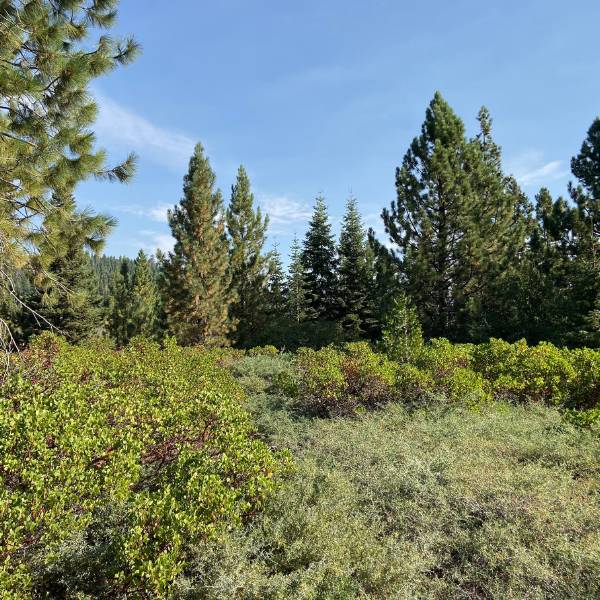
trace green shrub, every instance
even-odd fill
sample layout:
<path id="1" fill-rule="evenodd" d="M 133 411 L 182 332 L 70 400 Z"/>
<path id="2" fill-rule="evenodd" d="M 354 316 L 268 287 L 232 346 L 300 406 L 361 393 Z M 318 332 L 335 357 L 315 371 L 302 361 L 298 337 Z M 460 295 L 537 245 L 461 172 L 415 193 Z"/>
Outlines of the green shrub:
<path id="1" fill-rule="evenodd" d="M 115 590 L 144 590 L 143 596 L 166 597 L 176 576 L 185 568 L 190 540 L 216 539 L 259 508 L 274 486 L 273 478 L 282 464 L 255 435 L 243 405 L 243 392 L 229 373 L 217 365 L 214 356 L 201 350 L 178 348 L 171 340 L 162 351 L 157 344 L 136 338 L 127 349 L 116 353 L 105 346 L 70 347 L 61 339 L 47 334 L 38 338 L 11 371 L 0 394 L 0 597 L 21 599 L 30 595 L 32 556 L 50 566 L 60 559 L 63 543 L 92 526 L 98 511 L 110 506 L 123 506 L 125 527 L 117 528 L 118 538 L 109 540 L 115 566 L 106 585 Z M 64 590 L 64 597 L 75 597 L 76 590 Z M 47 596 L 51 591 L 38 588 L 37 593 Z"/>
<path id="2" fill-rule="evenodd" d="M 406 363 L 400 365 L 398 370 L 397 385 L 399 396 L 404 402 L 415 402 L 415 401 L 428 398 L 437 391 L 433 378 L 426 372 L 411 364 Z"/>
<path id="3" fill-rule="evenodd" d="M 257 346 L 249 349 L 246 353 L 250 356 L 271 356 L 276 355 L 280 352 L 275 346 L 267 344 L 263 346 Z"/>
<path id="4" fill-rule="evenodd" d="M 596 411 L 597 416 L 600 412 L 600 351 L 587 348 L 569 350 L 572 363 L 576 373 L 573 379 L 567 403 L 568 407 L 586 410 L 590 416 Z"/>
<path id="5" fill-rule="evenodd" d="M 474 347 L 472 344 L 454 344 L 444 338 L 436 338 L 431 340 L 424 346 L 417 356 L 414 362 L 419 368 L 428 372 L 436 379 L 442 378 L 449 374 L 456 368 L 470 368 L 472 365 L 472 358 Z"/>
<path id="6" fill-rule="evenodd" d="M 375 353 L 365 341 L 346 344 L 341 350 L 331 346 L 316 350 L 305 348 L 299 349 L 294 360 L 295 372 L 279 379 L 278 386 L 280 391 L 297 399 L 299 408 L 317 416 L 337 416 L 351 414 L 357 410 L 370 409 L 383 405 L 395 397 L 395 388 L 398 365 L 388 360 L 384 355 Z"/>

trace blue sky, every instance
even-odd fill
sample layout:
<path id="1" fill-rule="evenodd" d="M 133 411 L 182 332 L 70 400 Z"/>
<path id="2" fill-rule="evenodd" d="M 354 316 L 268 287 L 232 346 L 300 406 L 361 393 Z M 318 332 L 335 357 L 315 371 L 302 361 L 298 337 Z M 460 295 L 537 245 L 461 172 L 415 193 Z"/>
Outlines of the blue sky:
<path id="1" fill-rule="evenodd" d="M 256 199 L 271 216 L 269 243 L 278 243 L 284 255 L 295 232 L 302 237 L 316 194 L 325 194 L 336 230 L 350 191 L 358 198 L 366 224 L 381 231 L 379 212 L 395 197 L 394 172 L 412 138 L 419 133 L 425 110 L 435 90 L 439 89 L 474 134 L 478 108 L 484 103 L 493 114 L 495 139 L 503 147 L 505 169 L 515 175 L 531 198 L 542 184 L 556 194 L 566 192 L 570 157 L 577 152 L 593 118 L 600 115 L 600 56 L 598 31 L 600 3 L 596 0 L 565 2 L 550 0 L 487 2 L 468 0 L 413 2 L 385 0 L 305 0 L 294 2 L 267 0 L 174 0 L 167 5 L 157 0 L 122 0 L 117 33 L 133 34 L 144 49 L 138 61 L 95 82 L 94 89 L 101 108 L 96 130 L 99 143 L 115 161 L 134 150 L 140 157 L 136 179 L 128 185 L 88 182 L 78 188 L 79 203 L 117 216 L 119 225 L 107 244 L 107 254 L 134 256 L 140 247 L 151 250 L 171 244 L 165 209 L 179 201 L 189 156 L 196 140 L 204 144 L 226 200 L 239 163 L 245 166 L 251 178 Z"/>

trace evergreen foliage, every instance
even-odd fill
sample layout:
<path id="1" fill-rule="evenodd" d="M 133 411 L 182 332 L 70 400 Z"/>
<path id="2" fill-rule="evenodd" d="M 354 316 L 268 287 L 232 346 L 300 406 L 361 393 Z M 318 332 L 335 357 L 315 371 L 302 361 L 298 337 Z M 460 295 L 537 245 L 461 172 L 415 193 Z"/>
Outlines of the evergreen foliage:
<path id="1" fill-rule="evenodd" d="M 131 284 L 131 273 L 133 269 L 129 261 L 121 259 L 119 271 L 115 272 L 112 287 L 112 294 L 110 307 L 109 330 L 111 336 L 115 341 L 118 347 L 124 347 L 131 337 L 131 332 L 129 319 Z"/>
<path id="2" fill-rule="evenodd" d="M 77 183 L 91 176 L 112 180 L 127 181 L 133 173 L 134 156 L 113 168 L 106 167 L 105 152 L 95 149 L 95 136 L 91 129 L 97 113 L 97 106 L 88 93 L 90 82 L 118 66 L 129 63 L 137 54 L 138 46 L 132 39 L 114 40 L 107 35 L 100 35 L 94 43 L 92 39 L 99 30 L 111 29 L 116 17 L 117 0 L 88 1 L 84 0 L 61 1 L 41 0 L 30 2 L 5 0 L 0 3 L 0 136 L 0 198 L 0 282 L 5 298 L 12 285 L 15 269 L 26 268 L 34 243 L 36 226 L 45 218 L 50 218 L 57 208 L 51 197 L 66 198 L 72 194 Z M 72 265 L 63 267 L 73 275 L 77 269 Z M 55 263 L 54 276 L 61 269 Z M 72 286 L 72 281 L 58 285 Z"/>
<path id="3" fill-rule="evenodd" d="M 336 318 L 337 259 L 334 235 L 333 235 L 325 201 L 322 196 L 317 196 L 312 217 L 303 243 L 302 254 L 302 262 L 307 293 L 308 305 L 307 318 L 317 320 L 332 320 Z"/>
<path id="4" fill-rule="evenodd" d="M 141 336 L 150 339 L 159 337 L 158 324 L 158 311 L 159 305 L 157 285 L 150 261 L 142 249 L 140 250 L 134 262 L 134 267 L 128 299 L 129 311 L 129 337 Z"/>
<path id="5" fill-rule="evenodd" d="M 32 311 L 24 311 L 30 321 L 32 333 L 54 328 L 75 343 L 103 332 L 104 315 L 98 282 L 90 263 L 87 251 L 97 253 L 103 248 L 106 237 L 115 225 L 115 221 L 107 216 L 77 211 L 72 196 L 63 201 L 55 197 L 51 201 L 53 208 L 44 221 L 41 229 L 34 238 L 38 251 L 32 261 L 34 294 L 27 300 Z"/>
<path id="6" fill-rule="evenodd" d="M 428 107 L 420 136 L 414 139 L 396 173 L 397 200 L 382 215 L 388 235 L 401 252 L 401 265 L 409 295 L 415 302 L 422 317 L 425 333 L 429 336 L 447 335 L 454 338 L 463 335 L 471 304 L 493 279 L 523 247 L 525 242 L 525 223 L 521 217 L 524 199 L 514 180 L 502 175 L 499 149 L 491 139 L 491 122 L 485 108 L 479 113 L 480 135 L 472 140 L 467 140 L 462 122 L 438 92 Z"/>
<path id="7" fill-rule="evenodd" d="M 271 319 L 280 316 L 285 316 L 287 307 L 288 295 L 288 290 L 286 276 L 283 266 L 281 255 L 276 245 L 273 250 L 269 253 L 268 262 L 267 294 L 266 298 L 268 318 Z"/>
<path id="8" fill-rule="evenodd" d="M 410 363 L 418 353 L 423 344 L 422 329 L 415 309 L 404 294 L 400 293 L 395 298 L 393 304 L 384 321 L 381 344 L 384 351 L 391 359 L 403 363 Z"/>
<path id="9" fill-rule="evenodd" d="M 288 293 L 287 304 L 287 310 L 290 317 L 295 323 L 302 323 L 307 319 L 310 307 L 309 308 L 308 292 L 303 261 L 302 260 L 302 251 L 297 237 L 294 237 L 291 248 L 289 270 L 287 284 Z"/>
<path id="10" fill-rule="evenodd" d="M 370 260 L 367 238 L 355 197 L 350 197 L 347 202 L 345 214 L 343 220 L 338 249 L 339 264 L 338 273 L 337 301 L 338 305 L 336 310 L 337 316 L 349 340 L 358 340 L 365 336 L 373 321 L 373 308 L 370 304 L 370 292 L 373 282 L 372 260 Z"/>
<path id="11" fill-rule="evenodd" d="M 230 241 L 230 258 L 231 288 L 236 300 L 231 305 L 231 321 L 237 324 L 235 335 L 236 343 L 242 347 L 249 346 L 259 330 L 264 324 L 264 309 L 268 272 L 268 257 L 262 253 L 265 241 L 268 222 L 268 216 L 263 217 L 259 207 L 255 209 L 249 179 L 243 167 L 239 166 L 236 182 L 233 187 L 230 202 L 226 214 L 227 229 Z"/>
<path id="12" fill-rule="evenodd" d="M 214 189 L 215 177 L 201 144 L 197 144 L 193 155 L 190 160 L 188 174 L 184 177 L 183 198 L 179 205 L 169 212 L 168 219 L 175 242 L 174 249 L 162 264 L 164 280 L 163 301 L 170 329 L 181 343 L 186 345 L 201 344 L 212 346 L 227 344 L 236 324 L 230 318 L 229 311 L 235 295 L 231 288 L 231 276 L 229 268 L 229 250 L 226 238 L 223 205 L 220 191 Z"/>

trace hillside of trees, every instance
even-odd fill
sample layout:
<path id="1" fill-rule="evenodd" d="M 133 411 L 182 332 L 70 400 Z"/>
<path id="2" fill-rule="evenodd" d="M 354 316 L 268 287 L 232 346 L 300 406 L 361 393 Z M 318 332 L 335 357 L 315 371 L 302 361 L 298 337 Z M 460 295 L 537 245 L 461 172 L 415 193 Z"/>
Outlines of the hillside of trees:
<path id="1" fill-rule="evenodd" d="M 170 252 L 139 252 L 135 258 L 104 256 L 105 241 L 117 225 L 113 217 L 80 208 L 79 184 L 89 178 L 120 184 L 135 176 L 134 154 L 113 166 L 96 146 L 93 129 L 98 107 L 88 92 L 95 79 L 132 62 L 140 50 L 135 40 L 111 38 L 119 0 L 0 0 L 0 338 L 3 362 L 0 372 L 0 598 L 86 599 L 365 598 L 497 599 L 600 598 L 600 117 L 591 123 L 571 164 L 572 181 L 557 199 L 544 187 L 530 199 L 504 166 L 487 108 L 481 108 L 473 136 L 439 91 L 435 93 L 395 173 L 396 198 L 380 212 L 386 238 L 365 227 L 358 197 L 348 197 L 339 233 L 334 231 L 326 198 L 317 196 L 308 226 L 284 258 L 269 242 L 269 218 L 254 197 L 248 172 L 241 165 L 229 194 L 223 195 L 201 142 L 196 145 L 167 221 L 175 243 Z"/>

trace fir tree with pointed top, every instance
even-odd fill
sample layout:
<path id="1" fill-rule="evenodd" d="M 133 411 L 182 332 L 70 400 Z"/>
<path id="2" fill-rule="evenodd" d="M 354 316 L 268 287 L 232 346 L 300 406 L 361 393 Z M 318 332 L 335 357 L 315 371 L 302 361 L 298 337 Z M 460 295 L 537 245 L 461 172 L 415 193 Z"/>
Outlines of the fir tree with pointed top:
<path id="1" fill-rule="evenodd" d="M 231 198 L 226 215 L 227 230 L 230 242 L 230 259 L 231 289 L 236 298 L 231 305 L 231 317 L 233 322 L 237 323 L 235 338 L 238 345 L 245 347 L 251 344 L 253 338 L 265 322 L 264 305 L 268 273 L 268 257 L 262 253 L 266 238 L 266 232 L 268 225 L 268 215 L 263 218 L 260 207 L 255 208 L 249 179 L 244 168 L 239 166 L 236 181 L 232 188 Z"/>
<path id="2" fill-rule="evenodd" d="M 158 307 L 158 291 L 150 260 L 141 249 L 134 262 L 134 267 L 128 301 L 129 325 L 129 336 L 143 336 L 149 338 L 158 338 L 158 317 L 157 313 Z"/>
<path id="3" fill-rule="evenodd" d="M 179 205 L 168 212 L 168 219 L 175 242 L 175 247 L 163 264 L 164 280 L 163 298 L 170 329 L 182 344 L 216 346 L 228 344 L 234 326 L 230 318 L 230 307 L 235 298 L 231 288 L 231 276 L 229 270 L 229 249 L 226 237 L 223 204 L 220 191 L 214 189 L 215 177 L 201 144 L 197 144 L 190 161 L 188 173 L 184 178 L 183 197 Z"/>
<path id="4" fill-rule="evenodd" d="M 302 263 L 304 267 L 304 275 L 310 309 L 307 316 L 312 319 L 321 320 L 335 320 L 336 316 L 337 262 L 335 239 L 332 233 L 326 205 L 323 196 L 317 196 L 312 217 L 304 240 L 302 252 Z"/>
<path id="5" fill-rule="evenodd" d="M 348 340 L 358 340 L 366 334 L 373 319 L 373 314 L 369 294 L 373 281 L 372 263 L 368 255 L 369 251 L 366 234 L 358 208 L 356 199 L 352 196 L 347 200 L 338 249 L 339 264 L 338 275 L 337 300 L 337 314 Z"/>
<path id="6" fill-rule="evenodd" d="M 120 266 L 113 279 L 110 305 L 109 328 L 109 332 L 111 336 L 115 341 L 118 347 L 122 347 L 126 345 L 131 337 L 131 333 L 129 317 L 130 296 L 132 283 L 131 280 L 131 272 L 128 260 L 121 259 Z"/>
<path id="7" fill-rule="evenodd" d="M 288 293 L 287 298 L 287 311 L 291 319 L 296 323 L 302 323 L 308 318 L 310 311 L 307 286 L 304 271 L 304 265 L 302 259 L 302 251 L 298 239 L 295 235 L 291 247 L 287 286 Z"/>
<path id="8" fill-rule="evenodd" d="M 268 256 L 269 263 L 267 285 L 267 309 L 269 318 L 280 318 L 285 314 L 287 305 L 287 298 L 288 292 L 286 279 L 281 256 L 277 245 L 276 244 Z"/>

